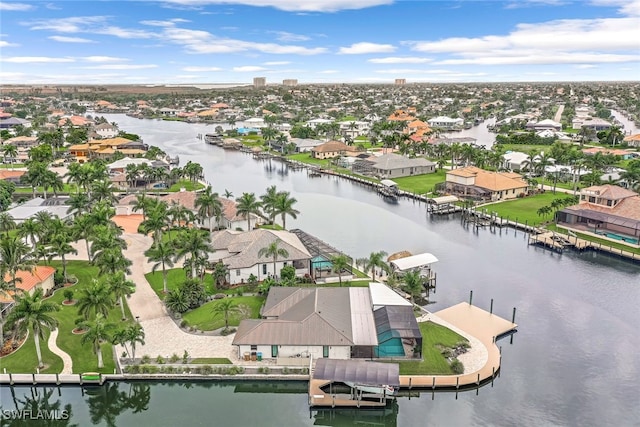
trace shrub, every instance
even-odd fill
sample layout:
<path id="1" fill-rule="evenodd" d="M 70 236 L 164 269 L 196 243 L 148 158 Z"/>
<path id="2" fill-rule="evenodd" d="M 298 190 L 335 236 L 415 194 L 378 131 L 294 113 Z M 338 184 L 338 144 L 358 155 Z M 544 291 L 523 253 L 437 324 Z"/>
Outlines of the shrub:
<path id="1" fill-rule="evenodd" d="M 188 327 L 189 326 L 187 321 L 183 319 L 180 323 L 180 327 L 183 328 L 183 329 Z"/>
<path id="2" fill-rule="evenodd" d="M 464 365 L 457 359 L 455 359 L 451 361 L 450 367 L 453 373 L 459 375 L 464 373 Z"/>
<path id="3" fill-rule="evenodd" d="M 213 369 L 210 365 L 205 365 L 201 367 L 201 373 L 204 375 L 208 375 L 212 374 L 214 370 Z"/>
<path id="4" fill-rule="evenodd" d="M 285 281 L 290 280 L 294 280 L 295 278 L 296 271 L 294 266 L 292 265 L 287 265 L 282 268 L 280 272 L 281 280 Z"/>
<path id="5" fill-rule="evenodd" d="M 151 362 L 151 359 L 149 355 L 143 355 L 141 359 L 141 363 L 143 364 L 147 364 Z"/>
<path id="6" fill-rule="evenodd" d="M 54 284 L 57 288 L 58 287 L 64 284 L 65 281 L 62 272 L 60 272 L 56 270 L 54 274 Z"/>
<path id="7" fill-rule="evenodd" d="M 178 355 L 175 353 L 173 353 L 169 359 L 170 364 L 171 363 L 175 363 L 180 359 Z"/>
<path id="8" fill-rule="evenodd" d="M 165 359 L 162 356 L 158 355 L 156 359 L 156 363 L 159 364 L 163 364 L 165 363 Z"/>
<path id="9" fill-rule="evenodd" d="M 63 293 L 63 295 L 66 301 L 71 302 L 73 299 L 74 292 L 70 289 L 66 289 Z"/>
<path id="10" fill-rule="evenodd" d="M 189 354 L 187 350 L 184 350 L 184 352 L 182 358 L 182 363 L 185 364 L 187 363 L 189 358 Z"/>
<path id="11" fill-rule="evenodd" d="M 228 335 L 236 332 L 236 329 L 234 328 L 227 328 L 229 329 L 224 329 L 219 333 L 223 336 L 227 336 Z"/>

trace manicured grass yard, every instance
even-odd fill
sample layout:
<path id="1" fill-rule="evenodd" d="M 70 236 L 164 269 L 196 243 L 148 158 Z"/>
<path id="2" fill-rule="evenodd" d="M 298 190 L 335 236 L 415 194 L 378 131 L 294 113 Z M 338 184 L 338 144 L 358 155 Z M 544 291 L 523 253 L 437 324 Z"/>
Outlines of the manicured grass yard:
<path id="1" fill-rule="evenodd" d="M 58 346 L 73 358 L 73 373 L 92 372 L 112 373 L 115 365 L 112 355 L 112 346 L 109 342 L 102 345 L 102 351 L 105 368 L 97 369 L 97 358 L 90 344 L 81 345 L 81 335 L 76 335 L 71 332 L 75 327 L 75 321 L 79 318 L 77 306 L 66 306 L 61 304 L 64 299 L 63 291 L 59 290 L 49 299 L 60 304 L 61 310 L 55 314 L 59 321 L 59 334 L 57 342 Z M 67 266 L 68 274 L 78 277 L 78 283 L 68 289 L 74 290 L 74 297 L 78 295 L 79 290 L 92 284 L 94 278 L 99 277 L 98 268 L 89 265 L 87 261 L 69 261 Z M 121 318 L 120 306 L 113 306 L 108 317 L 108 321 L 115 324 L 117 329 L 125 325 Z M 130 312 L 125 300 L 125 312 L 128 319 L 133 319 Z M 59 267 L 61 262 L 51 262 L 52 266 Z"/>
<path id="2" fill-rule="evenodd" d="M 398 184 L 399 189 L 419 194 L 424 194 L 433 191 L 436 184 L 444 182 L 446 178 L 446 171 L 437 169 L 435 173 L 396 178 L 391 179 Z"/>
<path id="3" fill-rule="evenodd" d="M 447 347 L 453 347 L 459 342 L 467 340 L 458 334 L 449 329 L 431 322 L 424 322 L 419 324 L 420 329 L 423 337 L 422 361 L 399 361 L 400 375 L 446 375 L 453 374 L 448 361 L 440 352 L 436 345 L 441 345 Z"/>
<path id="4" fill-rule="evenodd" d="M 115 365 L 112 355 L 112 346 L 109 342 L 102 345 L 102 352 L 105 367 L 101 369 L 97 369 L 97 358 L 90 344 L 81 345 L 81 335 L 76 335 L 71 332 L 75 327 L 75 321 L 79 318 L 77 306 L 66 306 L 61 303 L 64 299 L 62 288 L 47 300 L 60 305 L 60 310 L 52 314 L 59 320 L 59 333 L 57 341 L 57 345 L 71 356 L 73 364 L 73 373 L 92 372 L 112 373 Z M 16 352 L 0 361 L 2 368 L 6 367 L 8 372 L 34 372 L 37 361 L 33 337 L 29 336 L 26 343 Z M 89 265 L 87 261 L 69 261 L 67 265 L 68 275 L 75 275 L 78 279 L 78 283 L 69 289 L 74 290 L 74 297 L 77 296 L 79 290 L 91 284 L 94 278 L 98 277 L 98 269 Z M 63 365 L 62 360 L 49 351 L 46 340 L 41 340 L 41 347 L 44 363 L 51 366 L 42 373 L 52 373 L 61 372 Z M 107 319 L 116 325 L 116 329 L 125 324 L 121 319 L 121 311 L 119 306 L 113 306 Z M 129 320 L 133 318 L 125 301 L 125 312 Z M 51 266 L 58 268 L 62 264 L 58 261 L 52 261 Z"/>
<path id="5" fill-rule="evenodd" d="M 182 318 L 189 326 L 205 331 L 211 331 L 225 327 L 223 315 L 213 313 L 213 307 L 222 300 L 215 300 L 206 303 L 199 307 L 184 314 Z M 230 297 L 236 306 L 243 304 L 248 306 L 251 310 L 251 318 L 259 318 L 259 312 L 265 298 L 258 296 L 243 296 L 239 297 Z M 229 314 L 229 326 L 238 326 L 240 322 L 241 318 L 235 314 Z"/>
<path id="6" fill-rule="evenodd" d="M 198 182 L 193 182 L 189 180 L 181 180 L 171 186 L 168 190 L 163 190 L 161 191 L 178 192 L 183 188 L 187 191 L 193 191 L 198 190 L 204 188 L 202 184 Z"/>
<path id="7" fill-rule="evenodd" d="M 38 364 L 34 340 L 31 330 L 26 340 L 19 350 L 11 354 L 0 359 L 0 369 L 6 369 L 7 373 L 35 373 Z M 62 359 L 51 352 L 46 344 L 50 333 L 47 329 L 44 331 L 45 338 L 40 340 L 40 345 L 43 361 L 45 368 L 40 370 L 41 373 L 58 373 L 62 371 L 63 365 Z"/>
<path id="8" fill-rule="evenodd" d="M 329 160 L 325 159 L 316 159 L 311 157 L 310 153 L 298 153 L 292 154 L 287 156 L 288 159 L 295 160 L 305 163 L 314 165 L 326 168 L 329 166 Z"/>
<path id="9" fill-rule="evenodd" d="M 176 289 L 179 285 L 185 281 L 187 277 L 184 269 L 175 268 L 173 269 L 167 270 L 167 286 L 169 291 Z M 163 293 L 163 277 L 161 267 L 155 273 L 147 273 L 145 276 L 147 280 L 160 299 L 163 300 L 165 296 Z M 214 294 L 215 290 L 213 278 L 210 274 L 206 274 L 204 279 L 205 289 L 208 294 Z"/>
<path id="10" fill-rule="evenodd" d="M 225 358 L 195 358 L 189 361 L 190 364 L 208 364 L 212 365 L 227 364 L 232 364 L 232 363 L 229 359 Z"/>
<path id="11" fill-rule="evenodd" d="M 552 201 L 557 198 L 562 199 L 571 195 L 564 193 L 556 193 L 555 196 L 552 192 L 548 191 L 545 193 L 518 199 L 492 204 L 482 208 L 477 208 L 482 210 L 487 209 L 487 213 L 497 212 L 498 216 L 504 218 L 524 224 L 525 222 L 529 225 L 538 225 L 553 218 L 551 215 L 545 218 L 538 215 L 537 210 L 544 206 L 550 206 Z"/>

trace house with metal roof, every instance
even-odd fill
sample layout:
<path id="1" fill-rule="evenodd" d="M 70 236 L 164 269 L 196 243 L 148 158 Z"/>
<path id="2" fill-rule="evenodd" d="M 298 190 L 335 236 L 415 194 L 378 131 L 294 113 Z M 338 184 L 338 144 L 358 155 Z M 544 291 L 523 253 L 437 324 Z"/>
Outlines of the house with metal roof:
<path id="1" fill-rule="evenodd" d="M 424 158 L 410 158 L 393 153 L 388 153 L 381 156 L 368 158 L 373 163 L 372 170 L 373 175 L 383 178 L 395 178 L 407 176 L 426 174 L 435 172 L 436 164 Z"/>
<path id="2" fill-rule="evenodd" d="M 296 271 L 296 277 L 302 277 L 309 274 L 312 256 L 295 234 L 282 230 L 255 229 L 250 231 L 240 231 L 228 229 L 212 233 L 211 246 L 213 250 L 209 256 L 209 263 L 222 262 L 229 270 L 229 283 L 234 284 L 247 283 L 251 275 L 255 276 L 259 281 L 269 277 L 277 277 L 284 266 L 293 265 Z M 287 252 L 287 256 L 278 256 L 274 263 L 274 258 L 259 253 L 262 249 L 267 247 L 278 240 L 278 246 Z"/>
<path id="3" fill-rule="evenodd" d="M 245 358 L 258 354 L 267 359 L 304 357 L 340 359 L 386 357 L 412 358 L 420 356 L 422 337 L 414 314 L 412 305 L 384 284 L 372 283 L 369 288 L 358 287 L 342 288 L 308 288 L 272 287 L 261 312 L 262 319 L 248 319 L 241 322 L 232 344 L 237 347 L 238 358 Z"/>

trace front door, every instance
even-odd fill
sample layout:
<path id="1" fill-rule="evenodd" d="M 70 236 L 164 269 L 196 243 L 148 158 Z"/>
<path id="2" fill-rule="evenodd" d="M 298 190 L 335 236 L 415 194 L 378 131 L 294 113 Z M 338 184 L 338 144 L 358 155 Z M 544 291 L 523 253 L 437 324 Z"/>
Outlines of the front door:
<path id="1" fill-rule="evenodd" d="M 272 358 L 276 358 L 278 355 L 278 346 L 276 345 L 272 345 L 271 348 L 271 352 Z"/>
<path id="2" fill-rule="evenodd" d="M 323 346 L 323 358 L 328 358 L 329 356 L 329 346 Z"/>

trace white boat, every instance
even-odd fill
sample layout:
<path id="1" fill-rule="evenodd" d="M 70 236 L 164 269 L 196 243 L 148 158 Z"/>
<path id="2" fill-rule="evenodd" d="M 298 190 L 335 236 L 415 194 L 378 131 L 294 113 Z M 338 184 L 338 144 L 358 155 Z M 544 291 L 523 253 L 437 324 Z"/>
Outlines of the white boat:
<path id="1" fill-rule="evenodd" d="M 377 386 L 369 385 L 356 384 L 351 382 L 345 382 L 346 385 L 350 387 L 358 390 L 362 392 L 376 394 L 380 395 L 393 396 L 397 393 L 397 388 L 389 385 L 381 385 Z"/>

